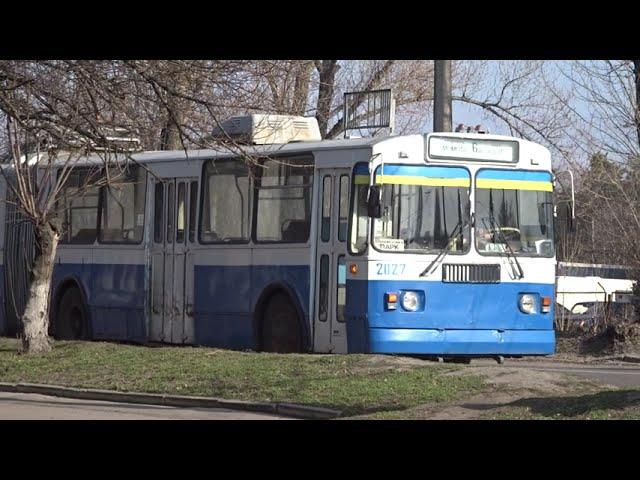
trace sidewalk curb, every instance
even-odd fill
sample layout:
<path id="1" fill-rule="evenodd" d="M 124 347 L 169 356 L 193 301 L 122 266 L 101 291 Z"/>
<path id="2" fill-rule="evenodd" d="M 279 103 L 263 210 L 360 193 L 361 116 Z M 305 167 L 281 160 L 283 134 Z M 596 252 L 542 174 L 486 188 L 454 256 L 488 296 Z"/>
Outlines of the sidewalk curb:
<path id="1" fill-rule="evenodd" d="M 28 393 L 70 398 L 140 404 L 195 408 L 219 408 L 275 414 L 302 419 L 331 419 L 340 416 L 342 412 L 331 409 L 286 403 L 275 403 L 220 399 L 215 397 L 185 396 L 146 393 L 120 392 L 105 390 L 64 387 L 54 385 L 21 383 L 10 383 L 0 382 L 0 392 Z"/>

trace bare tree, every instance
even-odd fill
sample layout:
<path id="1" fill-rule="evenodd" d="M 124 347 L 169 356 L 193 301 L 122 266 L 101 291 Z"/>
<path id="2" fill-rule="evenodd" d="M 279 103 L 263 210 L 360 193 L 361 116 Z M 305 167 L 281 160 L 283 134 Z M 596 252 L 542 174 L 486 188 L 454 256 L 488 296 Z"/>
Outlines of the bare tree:
<path id="1" fill-rule="evenodd" d="M 62 217 L 69 201 L 82 196 L 90 190 L 106 186 L 116 188 L 124 179 L 125 164 L 112 162 L 110 152 L 108 148 L 95 158 L 101 159 L 85 170 L 82 181 L 71 189 L 66 186 L 81 157 L 81 150 L 60 151 L 55 145 L 43 150 L 38 141 L 26 151 L 20 146 L 31 143 L 23 140 L 34 133 L 11 121 L 7 123 L 11 154 L 10 164 L 3 167 L 1 171 L 10 193 L 9 197 L 19 208 L 23 216 L 33 225 L 35 242 L 35 255 L 30 274 L 30 283 L 26 307 L 22 316 L 22 350 L 31 353 L 47 352 L 50 348 L 49 336 L 49 301 L 51 281 L 57 247 L 63 232 Z"/>
<path id="2" fill-rule="evenodd" d="M 504 131 L 508 134 L 544 144 L 551 149 L 557 161 L 565 161 L 571 158 L 574 146 L 567 135 L 574 122 L 571 110 L 572 93 L 570 89 L 561 88 L 558 79 L 560 75 L 552 61 L 455 61 L 453 68 L 454 102 L 459 102 L 478 109 L 484 119 Z"/>
<path id="3" fill-rule="evenodd" d="M 432 62 L 425 61 L 369 60 L 308 60 L 296 61 L 280 60 L 252 62 L 252 66 L 247 68 L 249 83 L 254 89 L 242 102 L 246 109 L 290 115 L 314 115 L 318 121 L 322 138 L 335 138 L 342 134 L 344 127 L 342 116 L 344 93 L 350 91 L 372 90 L 382 88 L 394 88 L 397 110 L 397 120 L 396 133 L 422 132 L 431 106 L 433 73 Z"/>
<path id="4" fill-rule="evenodd" d="M 1 61 L 0 66 L 0 111 L 6 128 L 1 136 L 10 161 L 2 169 L 12 199 L 21 213 L 33 225 L 36 251 L 31 271 L 31 281 L 26 308 L 22 316 L 22 349 L 26 352 L 43 352 L 51 349 L 48 335 L 50 286 L 57 246 L 64 231 L 61 215 L 71 199 L 98 188 L 116 188 L 126 181 L 125 173 L 132 159 L 112 137 L 117 131 L 136 132 L 152 144 L 170 148 L 206 145 L 210 126 L 218 123 L 217 115 L 238 108 L 231 102 L 251 95 L 236 86 L 245 84 L 242 77 L 243 62 L 147 62 L 39 61 L 35 62 Z M 69 180 L 78 170 L 80 160 L 90 153 L 93 161 L 87 169 L 83 163 L 81 182 L 70 187 Z"/>

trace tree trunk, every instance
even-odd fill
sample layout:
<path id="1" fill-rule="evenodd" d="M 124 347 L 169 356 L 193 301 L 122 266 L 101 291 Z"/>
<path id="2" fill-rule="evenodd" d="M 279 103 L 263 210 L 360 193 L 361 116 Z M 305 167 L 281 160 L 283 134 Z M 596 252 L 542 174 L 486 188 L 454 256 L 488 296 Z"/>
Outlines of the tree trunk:
<path id="1" fill-rule="evenodd" d="M 167 110 L 164 125 L 161 131 L 160 150 L 175 150 L 182 149 L 183 145 L 181 135 L 180 128 L 183 118 L 181 107 L 178 100 L 171 96 L 167 100 Z M 175 87 L 175 81 L 173 85 Z"/>
<path id="2" fill-rule="evenodd" d="M 31 272 L 29 294 L 26 307 L 22 319 L 23 330 L 22 343 L 22 351 L 26 353 L 43 353 L 51 350 L 51 345 L 48 333 L 49 325 L 49 300 L 52 276 L 56 251 L 59 240 L 59 234 L 49 223 L 36 226 L 35 234 L 36 244 L 36 252 Z"/>
<path id="3" fill-rule="evenodd" d="M 177 122 L 180 122 L 178 109 L 174 109 L 171 113 L 167 114 L 164 126 L 161 131 L 160 150 L 177 150 L 182 148 L 182 141 L 180 137 L 180 131 Z"/>
<path id="4" fill-rule="evenodd" d="M 306 112 L 307 101 L 309 90 L 313 65 L 313 62 L 309 61 L 303 61 L 299 66 L 296 73 L 294 89 L 294 95 L 292 101 L 292 105 L 291 112 L 293 115 L 304 116 Z"/>
<path id="5" fill-rule="evenodd" d="M 640 147 L 640 60 L 633 60 L 634 70 L 633 68 L 634 75 L 635 97 L 636 102 L 635 107 L 635 117 L 636 129 L 638 144 Z"/>
<path id="6" fill-rule="evenodd" d="M 334 86 L 335 77 L 338 67 L 337 60 L 323 60 L 315 62 L 319 73 L 318 97 L 316 104 L 316 116 L 322 138 L 326 138 L 328 129 L 328 125 L 335 85 Z"/>

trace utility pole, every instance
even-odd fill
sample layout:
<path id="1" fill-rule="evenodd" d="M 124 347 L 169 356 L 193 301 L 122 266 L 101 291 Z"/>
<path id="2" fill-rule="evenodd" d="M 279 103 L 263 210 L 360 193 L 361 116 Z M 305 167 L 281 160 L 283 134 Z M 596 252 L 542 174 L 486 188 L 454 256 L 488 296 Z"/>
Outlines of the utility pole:
<path id="1" fill-rule="evenodd" d="M 452 107 L 451 66 L 451 60 L 435 60 L 434 71 L 434 132 L 452 132 Z"/>

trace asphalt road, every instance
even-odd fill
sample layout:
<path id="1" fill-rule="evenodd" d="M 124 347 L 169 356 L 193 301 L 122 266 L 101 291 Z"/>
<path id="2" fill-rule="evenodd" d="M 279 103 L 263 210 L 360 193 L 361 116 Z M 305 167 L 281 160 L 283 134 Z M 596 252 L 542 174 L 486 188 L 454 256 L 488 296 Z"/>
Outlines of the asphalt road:
<path id="1" fill-rule="evenodd" d="M 265 420 L 284 419 L 286 418 L 265 414 L 224 409 L 196 408 L 183 408 L 149 405 L 132 404 L 63 398 L 34 394 L 0 392 L 0 420 L 46 420 L 50 419 L 61 420 Z"/>

